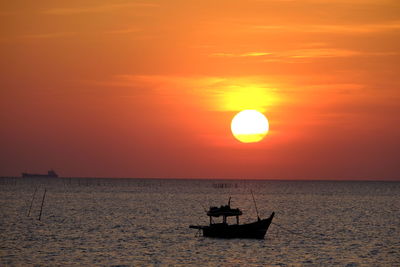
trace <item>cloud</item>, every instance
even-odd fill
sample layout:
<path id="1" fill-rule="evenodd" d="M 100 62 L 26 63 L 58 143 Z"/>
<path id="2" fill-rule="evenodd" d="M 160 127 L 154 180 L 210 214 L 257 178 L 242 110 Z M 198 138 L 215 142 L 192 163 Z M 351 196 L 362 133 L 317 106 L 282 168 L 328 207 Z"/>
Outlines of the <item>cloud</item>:
<path id="1" fill-rule="evenodd" d="M 126 94 L 130 91 L 131 97 L 142 95 L 150 95 L 154 99 L 158 99 L 162 102 L 174 102 L 182 105 L 199 106 L 203 109 L 222 112 L 249 109 L 255 109 L 263 111 L 276 109 L 280 106 L 304 106 L 311 105 L 318 106 L 328 102 L 336 101 L 342 99 L 351 99 L 361 93 L 365 87 L 363 83 L 351 82 L 347 80 L 338 81 L 334 75 L 302 76 L 291 75 L 251 76 L 180 76 L 158 75 L 133 75 L 128 74 L 113 76 L 111 80 L 100 82 L 96 80 L 95 84 L 109 88 L 125 88 L 122 93 Z"/>
<path id="2" fill-rule="evenodd" d="M 213 53 L 209 55 L 216 57 L 233 58 L 256 57 L 261 57 L 268 56 L 268 58 L 263 58 L 262 61 L 267 62 L 286 62 L 291 63 L 295 62 L 294 60 L 304 59 L 308 59 L 329 58 L 343 58 L 350 57 L 373 56 L 381 56 L 398 55 L 398 52 L 369 52 L 358 50 L 343 49 L 327 48 L 321 48 L 318 47 L 314 48 L 310 48 L 291 50 L 270 52 L 266 53 L 261 52 L 241 53 Z"/>
<path id="3" fill-rule="evenodd" d="M 102 82 L 96 81 L 95 84 L 106 87 L 132 88 L 132 96 L 143 94 L 150 94 L 153 96 L 164 98 L 168 101 L 172 99 L 179 99 L 187 104 L 192 100 L 192 104 L 206 106 L 208 110 L 223 111 L 235 111 L 250 108 L 261 110 L 274 105 L 278 102 L 278 91 L 277 86 L 267 81 L 266 77 L 254 76 L 233 77 L 203 76 L 177 76 L 155 75 L 115 75 L 112 80 Z"/>
<path id="4" fill-rule="evenodd" d="M 0 17 L 5 16 L 3 17 L 9 16 L 13 16 L 19 13 L 15 12 L 16 11 L 0 11 Z"/>
<path id="5" fill-rule="evenodd" d="M 83 7 L 69 7 L 51 8 L 43 9 L 42 12 L 43 14 L 54 15 L 70 15 L 88 13 L 100 13 L 112 11 L 131 7 L 141 8 L 139 7 L 147 8 L 158 7 L 159 5 L 152 3 L 127 3 L 125 4 L 114 4 L 97 6 Z"/>
<path id="6" fill-rule="evenodd" d="M 103 33 L 110 34 L 127 34 L 141 32 L 142 30 L 138 28 L 125 28 L 127 29 L 122 29 L 106 31 Z"/>
<path id="7" fill-rule="evenodd" d="M 337 58 L 350 57 L 373 56 L 387 56 L 398 55 L 398 52 L 372 52 L 352 50 L 341 49 L 325 48 L 321 48 L 319 49 L 302 49 L 289 51 L 285 53 L 285 52 L 281 54 L 282 57 L 298 59 L 307 58 Z"/>
<path id="8" fill-rule="evenodd" d="M 270 55 L 273 53 L 265 52 L 255 52 L 237 53 L 225 53 L 221 52 L 223 53 L 212 53 L 211 56 L 216 57 L 228 57 L 232 58 L 239 57 L 260 57 Z"/>
<path id="9" fill-rule="evenodd" d="M 348 34 L 365 34 L 400 30 L 400 21 L 394 21 L 385 23 L 377 24 L 352 24 L 342 25 L 338 24 L 332 25 L 317 24 L 303 25 L 253 25 L 252 28 L 256 30 L 265 31 L 287 31 L 307 33 L 325 33 Z"/>
<path id="10" fill-rule="evenodd" d="M 74 32 L 60 32 L 58 33 L 46 33 L 28 34 L 19 36 L 19 38 L 24 39 L 46 39 L 59 38 L 76 35 L 78 33 Z"/>
<path id="11" fill-rule="evenodd" d="M 297 58 L 323 58 L 342 57 L 351 57 L 363 55 L 363 52 L 351 50 L 337 49 L 321 48 L 319 49 L 306 49 L 294 50 L 290 51 L 283 55 L 284 57 Z"/>
<path id="12" fill-rule="evenodd" d="M 339 4 L 358 5 L 362 5 L 371 4 L 376 5 L 393 4 L 397 4 L 396 0 L 345 0 L 253 0 L 256 2 L 262 2 L 269 3 L 273 2 L 282 3 L 294 3 L 311 4 L 309 3 L 316 4 Z"/>

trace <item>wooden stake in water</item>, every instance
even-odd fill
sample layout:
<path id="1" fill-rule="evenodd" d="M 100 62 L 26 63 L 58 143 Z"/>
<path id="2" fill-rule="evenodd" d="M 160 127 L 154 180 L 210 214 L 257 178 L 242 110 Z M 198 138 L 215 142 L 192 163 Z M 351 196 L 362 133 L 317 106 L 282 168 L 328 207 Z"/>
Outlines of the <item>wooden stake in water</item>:
<path id="1" fill-rule="evenodd" d="M 27 216 L 29 217 L 30 215 L 31 210 L 35 196 L 37 191 L 37 187 L 36 187 L 33 195 L 29 209 Z"/>
<path id="2" fill-rule="evenodd" d="M 45 198 L 46 194 L 46 190 L 47 192 L 46 187 L 43 195 L 43 197 L 41 207 L 39 216 L 38 220 L 41 220 L 42 211 Z"/>

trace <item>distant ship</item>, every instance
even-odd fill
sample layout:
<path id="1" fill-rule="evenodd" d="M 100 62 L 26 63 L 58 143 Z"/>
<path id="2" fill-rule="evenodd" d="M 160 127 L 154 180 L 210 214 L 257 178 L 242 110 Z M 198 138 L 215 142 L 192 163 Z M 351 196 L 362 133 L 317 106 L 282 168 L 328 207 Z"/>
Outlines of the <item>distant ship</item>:
<path id="1" fill-rule="evenodd" d="M 28 178 L 26 177 L 33 178 L 56 178 L 58 177 L 57 173 L 53 170 L 49 170 L 47 174 L 36 174 L 26 173 L 22 173 L 22 177 Z"/>

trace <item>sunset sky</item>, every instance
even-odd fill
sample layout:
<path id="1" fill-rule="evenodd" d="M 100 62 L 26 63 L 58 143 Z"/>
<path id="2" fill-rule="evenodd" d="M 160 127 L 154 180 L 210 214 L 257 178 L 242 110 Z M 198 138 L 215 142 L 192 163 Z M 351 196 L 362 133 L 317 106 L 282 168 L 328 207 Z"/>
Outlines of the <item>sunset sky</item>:
<path id="1" fill-rule="evenodd" d="M 95 177 L 293 179 L 355 179 L 400 180 L 400 0 L 221 0 L 107 1 L 101 0 L 19 1 L 0 2 L 0 176 L 19 176 L 21 172 L 45 172 L 52 167 L 60 176 Z M 269 118 L 270 130 L 265 139 L 257 143 L 241 143 L 232 136 L 230 126 L 233 115 L 244 109 L 257 109 Z"/>

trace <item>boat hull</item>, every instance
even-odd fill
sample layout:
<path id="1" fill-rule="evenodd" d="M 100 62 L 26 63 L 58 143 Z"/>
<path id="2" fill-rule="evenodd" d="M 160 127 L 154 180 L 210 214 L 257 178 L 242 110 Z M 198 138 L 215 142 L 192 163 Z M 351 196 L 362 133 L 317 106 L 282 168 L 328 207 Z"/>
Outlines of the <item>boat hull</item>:
<path id="1" fill-rule="evenodd" d="M 224 238 L 243 238 L 260 239 L 264 238 L 274 216 L 273 212 L 270 217 L 266 219 L 259 220 L 255 222 L 246 224 L 238 225 L 229 225 L 225 223 L 213 224 L 207 226 L 203 226 L 197 228 L 203 230 L 203 236 L 207 237 Z"/>

